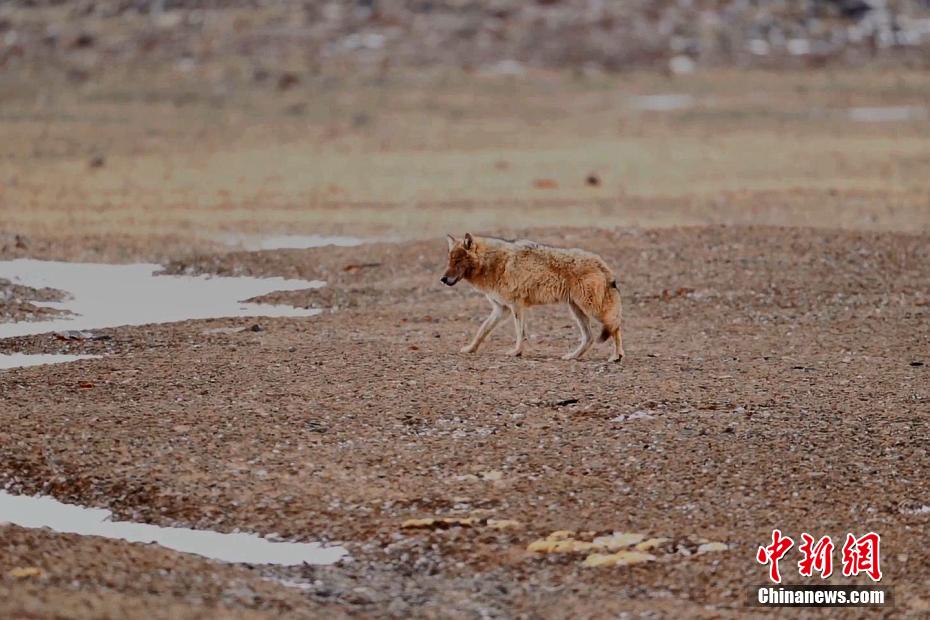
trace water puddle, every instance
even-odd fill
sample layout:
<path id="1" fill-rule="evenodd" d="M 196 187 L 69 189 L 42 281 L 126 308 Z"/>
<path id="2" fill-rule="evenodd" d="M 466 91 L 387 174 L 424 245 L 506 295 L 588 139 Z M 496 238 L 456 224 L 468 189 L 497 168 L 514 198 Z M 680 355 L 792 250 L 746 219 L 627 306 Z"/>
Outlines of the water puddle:
<path id="1" fill-rule="evenodd" d="M 60 302 L 31 302 L 36 305 L 67 310 L 74 314 L 51 320 L 0 324 L 0 338 L 60 331 L 89 330 L 128 325 L 139 325 L 224 317 L 303 317 L 318 314 L 319 309 L 303 309 L 289 306 L 248 303 L 240 301 L 274 292 L 323 287 L 322 281 L 287 280 L 279 277 L 267 278 L 154 275 L 162 266 L 155 264 L 112 265 L 19 259 L 11 261 L 0 261 L 0 276 L 16 283 L 39 288 L 46 287 L 66 291 L 71 298 Z"/>
<path id="2" fill-rule="evenodd" d="M 232 235 L 221 237 L 221 241 L 228 245 L 239 247 L 248 251 L 274 250 L 281 249 L 304 249 L 330 246 L 349 247 L 361 245 L 368 242 L 364 239 L 348 236 L 296 235 L 287 234 L 285 235 L 262 236 L 242 235 Z"/>
<path id="3" fill-rule="evenodd" d="M 50 364 L 62 363 L 85 359 L 93 359 L 101 357 L 94 355 L 49 354 L 35 354 L 13 353 L 11 354 L 0 354 L 0 370 Z"/>
<path id="4" fill-rule="evenodd" d="M 268 564 L 288 566 L 306 564 L 325 565 L 334 563 L 348 555 L 342 546 L 323 546 L 318 543 L 273 542 L 255 534 L 239 533 L 227 534 L 205 530 L 196 530 L 110 520 L 111 511 L 62 503 L 50 497 L 19 496 L 0 491 L 0 523 L 8 522 L 26 528 L 49 528 L 56 532 L 102 537 L 142 543 L 153 543 L 173 550 L 231 563 Z"/>
<path id="5" fill-rule="evenodd" d="M 849 109 L 849 119 L 856 122 L 900 122 L 927 119 L 927 109 L 919 106 L 887 106 L 885 107 L 858 107 Z"/>
<path id="6" fill-rule="evenodd" d="M 637 96 L 631 98 L 631 102 L 634 108 L 641 110 L 652 111 L 669 111 L 689 108 L 695 106 L 695 100 L 692 95 L 684 94 L 658 94 L 660 95 Z"/>

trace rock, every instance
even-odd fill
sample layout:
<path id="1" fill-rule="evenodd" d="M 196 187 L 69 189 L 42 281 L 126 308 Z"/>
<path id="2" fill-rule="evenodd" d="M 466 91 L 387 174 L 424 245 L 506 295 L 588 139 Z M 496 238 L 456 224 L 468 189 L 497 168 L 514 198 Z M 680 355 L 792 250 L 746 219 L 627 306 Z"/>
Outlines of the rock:
<path id="1" fill-rule="evenodd" d="M 658 547 L 671 541 L 667 538 L 657 537 L 659 538 L 651 538 L 639 543 L 634 546 L 635 549 L 641 551 L 647 551 Z"/>
<path id="2" fill-rule="evenodd" d="M 568 553 L 587 552 L 597 550 L 607 550 L 611 551 L 636 544 L 645 538 L 643 534 L 617 532 L 607 535 L 596 537 L 591 541 L 579 540 L 575 538 L 576 534 L 569 531 L 555 531 L 545 539 L 534 541 L 528 545 L 527 550 L 531 552 L 544 553 Z"/>
<path id="3" fill-rule="evenodd" d="M 493 529 L 501 530 L 510 529 L 518 529 L 522 527 L 522 525 L 519 521 L 511 519 L 488 519 L 487 526 Z"/>
<path id="4" fill-rule="evenodd" d="M 645 536 L 638 533 L 631 533 L 616 532 L 607 536 L 601 536 L 594 539 L 593 544 L 611 551 L 636 544 L 644 540 Z"/>
<path id="5" fill-rule="evenodd" d="M 43 575 L 43 571 L 37 567 L 32 566 L 28 567 L 19 567 L 11 569 L 6 573 L 11 577 L 18 579 L 23 579 L 35 577 L 39 577 Z"/>
<path id="6" fill-rule="evenodd" d="M 725 543 L 717 542 L 708 542 L 698 546 L 697 553 L 699 554 L 715 552 L 726 551 L 729 547 Z"/>
<path id="7" fill-rule="evenodd" d="M 656 557 L 650 554 L 636 551 L 621 551 L 617 553 L 611 554 L 592 553 L 586 558 L 583 565 L 587 567 L 595 567 L 626 566 L 646 562 L 655 561 Z"/>

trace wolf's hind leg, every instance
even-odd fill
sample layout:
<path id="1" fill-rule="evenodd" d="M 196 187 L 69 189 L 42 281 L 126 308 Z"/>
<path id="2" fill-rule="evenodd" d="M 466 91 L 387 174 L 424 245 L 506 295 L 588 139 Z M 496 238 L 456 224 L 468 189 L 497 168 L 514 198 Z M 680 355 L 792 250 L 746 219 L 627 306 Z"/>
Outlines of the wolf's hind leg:
<path id="1" fill-rule="evenodd" d="M 470 344 L 459 350 L 463 353 L 471 353 L 477 350 L 480 345 L 490 332 L 499 325 L 504 318 L 504 306 L 499 303 L 495 300 L 488 298 L 492 306 L 491 314 L 487 318 L 482 324 Z"/>
<path id="2" fill-rule="evenodd" d="M 614 350 L 608 359 L 609 362 L 618 362 L 622 360 L 624 353 L 621 328 L 622 314 L 620 294 L 614 283 L 608 291 L 609 297 L 607 303 L 596 316 L 604 324 L 598 340 L 602 342 L 612 338 L 614 346 Z"/>
<path id="3" fill-rule="evenodd" d="M 610 362 L 620 362 L 624 356 L 624 350 L 622 340 L 622 334 L 619 324 L 613 333 L 614 347 L 614 352 L 609 359 Z"/>
<path id="4" fill-rule="evenodd" d="M 589 318 L 581 308 L 573 302 L 569 300 L 568 304 L 574 318 L 581 332 L 582 340 L 576 349 L 561 358 L 565 360 L 571 360 L 580 358 L 590 347 L 594 341 L 590 326 Z"/>
<path id="5" fill-rule="evenodd" d="M 522 355 L 524 342 L 526 338 L 526 310 L 522 307 L 514 305 L 511 309 L 513 313 L 516 335 L 516 343 L 513 349 L 508 351 L 508 355 L 514 356 L 518 356 Z"/>
<path id="6" fill-rule="evenodd" d="M 620 362 L 624 356 L 624 350 L 622 340 L 622 333 L 619 324 L 615 327 L 609 324 L 605 323 L 600 335 L 599 340 L 603 342 L 610 338 L 613 338 L 614 350 L 608 360 L 610 362 Z"/>

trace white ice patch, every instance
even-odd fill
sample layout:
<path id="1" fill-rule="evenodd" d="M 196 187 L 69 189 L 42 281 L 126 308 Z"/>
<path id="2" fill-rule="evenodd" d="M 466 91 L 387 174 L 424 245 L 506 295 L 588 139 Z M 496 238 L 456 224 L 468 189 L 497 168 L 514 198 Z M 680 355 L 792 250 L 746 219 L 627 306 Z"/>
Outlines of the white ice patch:
<path id="1" fill-rule="evenodd" d="M 695 100 L 693 96 L 688 94 L 657 94 L 659 95 L 637 96 L 631 98 L 631 102 L 634 107 L 641 110 L 654 111 L 669 111 L 689 108 L 695 106 Z"/>
<path id="2" fill-rule="evenodd" d="M 155 264 L 114 265 L 17 259 L 12 261 L 0 261 L 0 276 L 16 283 L 37 288 L 48 287 L 65 291 L 72 297 L 64 302 L 31 302 L 36 305 L 67 310 L 75 314 L 51 320 L 0 324 L 0 338 L 69 330 L 88 330 L 128 325 L 139 325 L 224 317 L 303 317 L 318 314 L 321 310 L 297 308 L 290 306 L 249 303 L 241 301 L 273 292 L 323 287 L 325 283 L 321 281 L 289 280 L 278 277 L 266 278 L 153 275 L 162 266 Z"/>
<path id="3" fill-rule="evenodd" d="M 927 118 L 927 109 L 919 106 L 887 106 L 883 107 L 858 107 L 849 109 L 849 119 L 856 122 L 901 122 L 915 120 L 921 120 Z"/>
<path id="4" fill-rule="evenodd" d="M 241 533 L 226 534 L 217 532 L 110 520 L 111 512 L 105 509 L 89 508 L 63 503 L 49 497 L 19 496 L 0 491 L 0 523 L 8 522 L 26 528 L 49 528 L 57 532 L 109 538 L 141 543 L 152 543 L 181 552 L 194 554 L 223 562 L 256 564 L 297 565 L 305 563 L 319 565 L 333 564 L 348 555 L 342 546 L 324 546 L 318 543 L 273 542 L 255 534 Z"/>
<path id="5" fill-rule="evenodd" d="M 100 357 L 95 355 L 50 354 L 35 354 L 14 353 L 10 354 L 0 354 L 0 370 L 33 366 L 51 364 L 62 363 L 86 359 L 94 359 Z"/>

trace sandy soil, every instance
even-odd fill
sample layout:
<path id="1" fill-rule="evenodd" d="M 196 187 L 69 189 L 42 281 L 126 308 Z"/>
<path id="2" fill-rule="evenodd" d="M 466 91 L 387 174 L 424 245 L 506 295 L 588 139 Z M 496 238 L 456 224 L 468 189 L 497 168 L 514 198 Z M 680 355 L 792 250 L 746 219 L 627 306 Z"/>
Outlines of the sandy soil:
<path id="1" fill-rule="evenodd" d="M 272 301 L 334 309 L 309 319 L 258 319 L 261 331 L 205 333 L 211 327 L 254 324 L 254 320 L 221 320 L 106 330 L 108 341 L 62 341 L 48 335 L 0 340 L 0 351 L 109 353 L 101 359 L 0 373 L 0 482 L 16 492 L 50 494 L 64 501 L 110 508 L 120 518 L 223 530 L 275 532 L 290 539 L 343 541 L 354 558 L 336 567 L 281 569 L 231 567 L 153 548 L 0 527 L 3 567 L 38 565 L 44 577 L 0 577 L 0 611 L 16 617 L 54 617 L 63 604 L 78 618 L 139 613 L 177 617 L 276 617 L 280 614 L 423 617 L 613 617 L 625 610 L 634 616 L 745 617 L 746 587 L 766 580 L 753 555 L 775 527 L 794 534 L 882 533 L 884 584 L 893 586 L 898 613 L 918 617 L 929 606 L 930 556 L 922 537 L 929 516 L 916 510 L 930 501 L 928 471 L 930 255 L 927 235 L 759 227 L 701 227 L 655 230 L 537 229 L 524 232 L 539 240 L 597 250 L 617 269 L 624 297 L 626 360 L 607 366 L 605 345 L 578 363 L 557 359 L 575 344 L 575 327 L 564 308 L 539 309 L 530 314 L 531 339 L 524 359 L 507 358 L 512 328 L 503 325 L 476 355 L 457 353 L 486 312 L 484 299 L 463 284 L 450 289 L 437 282 L 446 256 L 444 240 L 323 249 L 190 255 L 167 266 L 169 272 L 297 276 L 327 280 L 329 288 L 270 295 Z M 584 553 L 546 554 L 527 551 L 527 546 L 559 529 L 585 540 L 614 530 L 670 539 L 652 551 L 657 560 L 630 567 L 588 568 Z M 405 519 L 471 516 L 475 521 L 449 527 L 404 528 Z M 696 554 L 705 541 L 723 542 L 728 550 Z M 303 582 L 305 589 L 283 587 L 275 578 Z"/>

